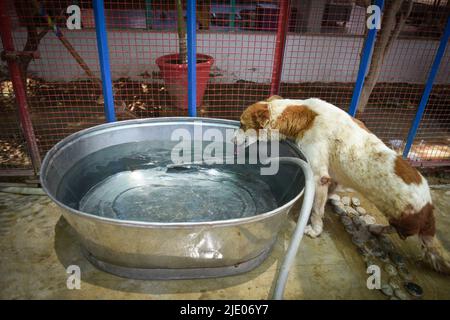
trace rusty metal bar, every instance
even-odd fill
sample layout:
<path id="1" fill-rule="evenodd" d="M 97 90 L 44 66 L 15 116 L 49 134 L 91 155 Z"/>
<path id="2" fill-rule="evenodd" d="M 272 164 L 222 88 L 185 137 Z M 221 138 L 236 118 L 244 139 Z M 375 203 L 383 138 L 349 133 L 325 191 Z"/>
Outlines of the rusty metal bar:
<path id="1" fill-rule="evenodd" d="M 280 0 L 280 7 L 278 19 L 276 41 L 274 59 L 271 82 L 270 95 L 274 95 L 278 94 L 280 86 L 284 55 L 286 39 L 289 21 L 289 0 Z"/>
<path id="2" fill-rule="evenodd" d="M 41 164 L 41 160 L 30 116 L 26 94 L 26 84 L 23 83 L 23 79 L 21 75 L 20 67 L 18 63 L 15 59 L 8 59 L 7 61 L 19 112 L 19 116 L 21 125 L 27 144 L 30 154 L 34 170 L 37 175 Z M 7 52 L 14 52 L 15 50 L 12 35 L 10 18 L 7 12 L 7 6 L 6 1 L 0 1 L 0 34 L 3 45 L 3 49 Z"/>
<path id="3" fill-rule="evenodd" d="M 31 169 L 0 169 L 0 176 L 11 176 L 15 177 L 22 176 L 33 176 L 35 175 L 35 171 Z"/>

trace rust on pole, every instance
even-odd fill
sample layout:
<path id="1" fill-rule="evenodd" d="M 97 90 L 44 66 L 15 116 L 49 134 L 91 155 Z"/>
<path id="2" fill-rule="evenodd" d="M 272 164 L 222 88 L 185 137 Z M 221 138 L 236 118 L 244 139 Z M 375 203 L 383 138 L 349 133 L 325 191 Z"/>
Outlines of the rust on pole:
<path id="1" fill-rule="evenodd" d="M 287 31 L 288 31 L 289 19 L 289 0 L 280 0 L 280 6 L 277 27 L 276 42 L 275 47 L 274 60 L 272 74 L 271 82 L 270 95 L 277 95 L 279 92 L 283 63 Z"/>
<path id="2" fill-rule="evenodd" d="M 8 66 L 19 112 L 20 123 L 27 143 L 35 173 L 38 174 L 41 162 L 39 150 L 37 145 L 29 111 L 26 94 L 26 84 L 24 83 L 22 78 L 19 64 L 16 59 L 11 59 L 7 59 Z M 3 45 L 3 49 L 7 52 L 15 52 L 15 50 L 12 35 L 10 18 L 8 14 L 6 1 L 0 1 L 0 34 Z"/>

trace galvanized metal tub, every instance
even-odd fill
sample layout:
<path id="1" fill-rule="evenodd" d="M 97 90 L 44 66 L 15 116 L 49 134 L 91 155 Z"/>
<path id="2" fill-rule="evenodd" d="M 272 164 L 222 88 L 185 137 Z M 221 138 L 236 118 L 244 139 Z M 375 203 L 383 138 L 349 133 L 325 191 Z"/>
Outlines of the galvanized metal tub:
<path id="1" fill-rule="evenodd" d="M 56 144 L 47 154 L 43 162 L 40 175 L 42 186 L 48 195 L 59 207 L 64 217 L 76 231 L 87 258 L 95 265 L 101 269 L 120 276 L 141 279 L 164 279 L 197 278 L 223 276 L 245 272 L 259 265 L 269 253 L 275 241 L 281 225 L 291 207 L 302 196 L 304 185 L 304 176 L 300 169 L 291 164 L 282 164 L 277 174 L 266 178 L 279 205 L 275 210 L 244 218 L 226 220 L 199 222 L 172 222 L 168 223 L 112 219 L 79 211 L 77 205 L 58 193 L 63 178 L 71 167 L 88 155 L 107 147 L 130 142 L 169 139 L 174 129 L 183 128 L 193 133 L 200 120 L 203 129 L 213 128 L 224 132 L 228 129 L 237 129 L 239 125 L 237 121 L 201 118 L 158 118 L 154 119 L 133 120 L 104 124 L 75 133 Z M 306 160 L 299 149 L 291 142 L 282 142 L 280 146 L 279 157 L 299 157 Z M 83 193 L 96 182 L 88 179 L 75 178 L 69 189 L 73 193 Z"/>

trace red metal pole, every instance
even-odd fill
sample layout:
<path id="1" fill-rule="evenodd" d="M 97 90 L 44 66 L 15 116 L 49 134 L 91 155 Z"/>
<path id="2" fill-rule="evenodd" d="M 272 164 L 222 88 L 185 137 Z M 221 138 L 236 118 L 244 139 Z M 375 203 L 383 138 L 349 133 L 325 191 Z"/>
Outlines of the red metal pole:
<path id="1" fill-rule="evenodd" d="M 278 94 L 280 86 L 283 61 L 286 40 L 286 36 L 289 23 L 289 0 L 281 0 L 280 5 L 280 10 L 278 20 L 277 30 L 275 51 L 274 56 L 274 60 L 272 74 L 270 94 L 274 95 Z"/>
<path id="2" fill-rule="evenodd" d="M 8 59 L 7 61 L 15 95 L 19 111 L 19 117 L 22 128 L 30 153 L 35 173 L 39 172 L 41 161 L 39 151 L 37 144 L 28 108 L 27 98 L 26 97 L 26 88 L 22 78 L 19 65 L 17 61 L 13 59 Z M 14 53 L 15 51 L 12 35 L 10 18 L 7 11 L 7 5 L 5 0 L 0 0 L 0 34 L 3 45 L 3 50 L 9 53 Z"/>

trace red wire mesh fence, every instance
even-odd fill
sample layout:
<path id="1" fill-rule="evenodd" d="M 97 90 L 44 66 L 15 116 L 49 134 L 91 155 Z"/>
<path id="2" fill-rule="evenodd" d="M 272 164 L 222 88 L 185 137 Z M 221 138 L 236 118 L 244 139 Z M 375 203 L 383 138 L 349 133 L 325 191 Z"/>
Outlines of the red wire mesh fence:
<path id="1" fill-rule="evenodd" d="M 75 1 L 57 0 L 17 0 L 8 2 L 16 51 L 37 51 L 40 58 L 22 62 L 26 71 L 28 102 L 39 149 L 42 155 L 58 141 L 70 134 L 105 121 L 92 2 L 85 0 L 75 2 L 81 9 L 82 30 L 70 30 L 66 28 L 67 7 Z M 198 116 L 237 119 L 246 106 L 269 96 L 273 79 L 281 1 L 233 1 L 197 0 L 197 49 L 199 65 L 204 64 L 211 69 L 198 70 L 198 82 L 205 85 L 204 97 L 198 97 Z M 187 72 L 174 74 L 172 70 L 180 58 L 166 55 L 179 53 L 176 1 L 105 0 L 105 10 L 116 113 L 118 120 L 138 118 L 187 115 Z M 350 104 L 366 30 L 366 5 L 364 1 L 338 0 L 291 0 L 289 4 L 289 15 L 283 18 L 287 30 L 279 94 L 288 98 L 320 97 L 347 111 Z M 364 112 L 358 115 L 368 127 L 388 144 L 401 152 L 423 91 L 450 8 L 448 1 L 414 0 L 409 17 L 385 56 L 380 74 Z M 430 163 L 440 165 L 450 163 L 449 137 L 450 103 L 450 53 L 447 49 L 410 156 L 416 164 Z M 0 113 L 2 129 L 0 134 L 1 154 L 0 170 L 8 168 L 32 168 L 16 114 L 16 108 L 8 74 L 4 67 L 1 71 Z M 21 162 L 10 158 L 12 148 L 23 154 Z M 183 2 L 183 17 L 187 15 Z"/>
<path id="2" fill-rule="evenodd" d="M 54 144 L 68 135 L 84 128 L 104 122 L 103 106 L 99 103 L 102 91 L 100 81 L 89 76 L 81 66 L 82 64 L 93 74 L 98 76 L 98 62 L 95 32 L 87 32 L 87 30 L 67 30 L 66 25 L 66 8 L 73 3 L 65 0 L 29 1 L 8 1 L 8 8 L 11 13 L 11 27 L 16 51 L 34 51 L 38 52 L 38 58 L 28 60 L 26 56 L 19 58 L 23 77 L 27 83 L 27 97 L 32 121 L 40 154 L 44 155 Z M 1 107 L 2 117 L 2 122 L 8 123 L 10 118 L 15 117 L 15 104 L 12 99 Z M 11 139 L 13 130 L 4 129 L 3 134 Z"/>
<path id="3" fill-rule="evenodd" d="M 444 2 L 428 1 L 414 1 L 409 9 L 405 1 L 402 12 L 410 12 L 397 37 L 390 45 L 384 58 L 379 77 L 365 109 L 359 116 L 373 132 L 391 147 L 402 154 L 408 133 L 413 121 L 429 75 L 450 10 L 449 4 Z M 434 83 L 433 93 L 428 102 L 426 109 L 426 113 L 421 122 L 421 128 L 427 128 L 427 137 L 423 136 L 424 130 L 420 130 L 417 135 L 408 158 L 416 165 L 445 165 L 450 163 L 449 142 L 449 128 L 441 125 L 450 121 L 450 108 L 442 108 L 442 103 L 449 100 L 448 91 L 444 88 L 449 88 L 449 67 L 450 51 L 446 51 L 440 67 L 440 71 Z M 387 2 L 385 10 L 390 10 L 389 2 Z M 447 152 L 437 152 L 437 150 L 447 150 Z M 366 80 L 370 75 L 370 70 Z"/>
<path id="4" fill-rule="evenodd" d="M 350 104 L 353 89 L 357 74 L 360 54 L 364 41 L 365 19 L 365 7 L 359 7 L 348 1 L 325 1 L 321 0 L 312 2 L 293 1 L 291 5 L 291 14 L 298 12 L 295 25 L 291 28 L 286 40 L 286 50 L 283 65 L 282 85 L 280 92 L 281 96 L 290 98 L 305 99 L 312 97 L 317 97 L 334 104 L 342 109 L 347 110 Z"/>
<path id="5" fill-rule="evenodd" d="M 445 56 L 448 57 L 442 61 L 438 74 L 439 83 L 435 84 L 431 92 L 430 97 L 417 133 L 414 143 L 408 156 L 411 160 L 432 166 L 439 165 L 448 165 L 450 162 L 450 74 L 450 48 L 447 47 Z"/>
<path id="6" fill-rule="evenodd" d="M 10 172 L 15 169 L 30 170 L 32 169 L 32 163 L 28 151 L 25 138 L 23 135 L 15 105 L 15 100 L 12 82 L 11 81 L 6 67 L 2 65 L 0 71 L 1 72 L 0 77 L 0 124 L 2 129 L 0 131 L 0 168 L 5 172 Z"/>

